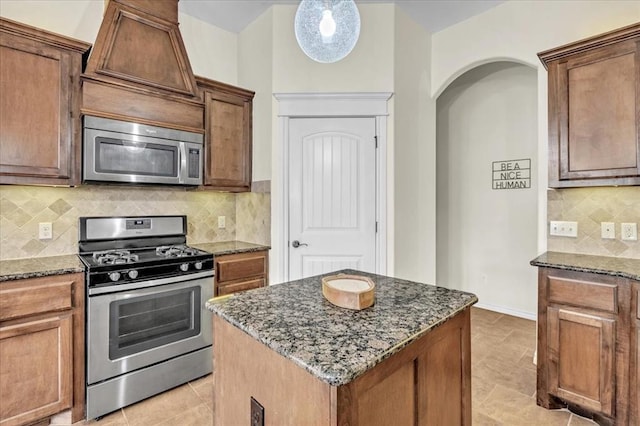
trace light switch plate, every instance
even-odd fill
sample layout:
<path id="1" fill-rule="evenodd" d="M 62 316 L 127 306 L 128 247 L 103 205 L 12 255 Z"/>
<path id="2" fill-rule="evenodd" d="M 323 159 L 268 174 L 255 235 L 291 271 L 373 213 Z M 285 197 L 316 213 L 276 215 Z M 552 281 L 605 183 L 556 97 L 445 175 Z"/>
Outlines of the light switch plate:
<path id="1" fill-rule="evenodd" d="M 226 217 L 224 216 L 218 216 L 218 228 L 221 229 L 225 228 L 226 226 Z"/>
<path id="2" fill-rule="evenodd" d="M 550 229 L 549 231 L 550 235 L 555 236 L 573 237 L 577 237 L 578 227 L 578 223 L 573 221 L 550 221 Z"/>
<path id="3" fill-rule="evenodd" d="M 622 223 L 621 226 L 621 239 L 627 241 L 637 241 L 638 237 L 637 236 L 637 224 L 635 223 Z"/>
<path id="4" fill-rule="evenodd" d="M 604 239 L 615 239 L 615 223 L 611 222 L 601 222 L 601 238 Z"/>
<path id="5" fill-rule="evenodd" d="M 50 222 L 41 222 L 43 223 L 39 223 L 39 232 L 38 236 L 39 240 L 52 239 L 52 223 Z"/>

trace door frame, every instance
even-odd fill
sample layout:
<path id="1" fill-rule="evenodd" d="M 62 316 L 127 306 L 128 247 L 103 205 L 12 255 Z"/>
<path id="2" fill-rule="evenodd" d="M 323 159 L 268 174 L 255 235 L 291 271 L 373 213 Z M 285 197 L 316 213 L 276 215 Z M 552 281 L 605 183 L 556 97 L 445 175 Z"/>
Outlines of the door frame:
<path id="1" fill-rule="evenodd" d="M 277 145 L 273 147 L 273 170 L 274 190 L 272 194 L 272 218 L 277 221 L 277 225 L 272 227 L 272 274 L 270 278 L 272 283 L 289 282 L 289 259 L 288 255 L 289 243 L 289 122 L 291 118 L 374 118 L 378 145 L 376 152 L 376 220 L 378 224 L 375 253 L 376 273 L 385 275 L 387 270 L 387 131 L 388 100 L 393 96 L 391 92 L 357 92 L 353 93 L 273 93 L 278 103 Z"/>

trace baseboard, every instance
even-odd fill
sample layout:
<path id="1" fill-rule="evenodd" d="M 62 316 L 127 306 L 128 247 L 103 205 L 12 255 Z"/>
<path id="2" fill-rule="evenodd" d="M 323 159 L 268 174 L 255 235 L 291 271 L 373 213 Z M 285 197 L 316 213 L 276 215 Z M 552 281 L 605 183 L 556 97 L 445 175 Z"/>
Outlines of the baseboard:
<path id="1" fill-rule="evenodd" d="M 475 307 L 513 316 L 530 320 L 537 321 L 537 314 L 513 309 L 505 307 L 487 304 L 481 303 L 476 303 Z"/>

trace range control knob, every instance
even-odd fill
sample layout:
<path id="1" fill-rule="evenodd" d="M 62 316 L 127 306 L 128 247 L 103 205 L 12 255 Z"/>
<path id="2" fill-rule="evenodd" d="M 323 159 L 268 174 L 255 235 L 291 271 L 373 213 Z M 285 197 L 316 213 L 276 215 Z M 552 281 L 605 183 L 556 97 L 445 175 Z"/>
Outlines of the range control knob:
<path id="1" fill-rule="evenodd" d="M 181 271 L 186 272 L 188 270 L 188 266 L 190 266 L 186 263 L 184 263 L 180 265 L 179 268 Z"/>
<path id="2" fill-rule="evenodd" d="M 131 279 L 136 279 L 138 276 L 138 271 L 136 270 L 132 270 L 128 271 L 128 277 Z"/>
<path id="3" fill-rule="evenodd" d="M 119 280 L 121 275 L 119 272 L 112 272 L 108 275 L 111 281 L 115 281 L 114 282 Z"/>
<path id="4" fill-rule="evenodd" d="M 201 270 L 203 266 L 202 262 L 195 262 L 194 266 L 196 270 Z"/>

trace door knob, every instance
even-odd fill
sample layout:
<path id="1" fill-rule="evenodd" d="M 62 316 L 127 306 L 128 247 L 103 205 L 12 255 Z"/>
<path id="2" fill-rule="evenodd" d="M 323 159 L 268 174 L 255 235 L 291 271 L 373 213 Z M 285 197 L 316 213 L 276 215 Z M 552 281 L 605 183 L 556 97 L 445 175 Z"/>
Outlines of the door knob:
<path id="1" fill-rule="evenodd" d="M 297 248 L 301 246 L 307 246 L 309 245 L 305 243 L 301 243 L 297 240 L 295 240 L 292 242 L 292 246 L 295 248 Z"/>

